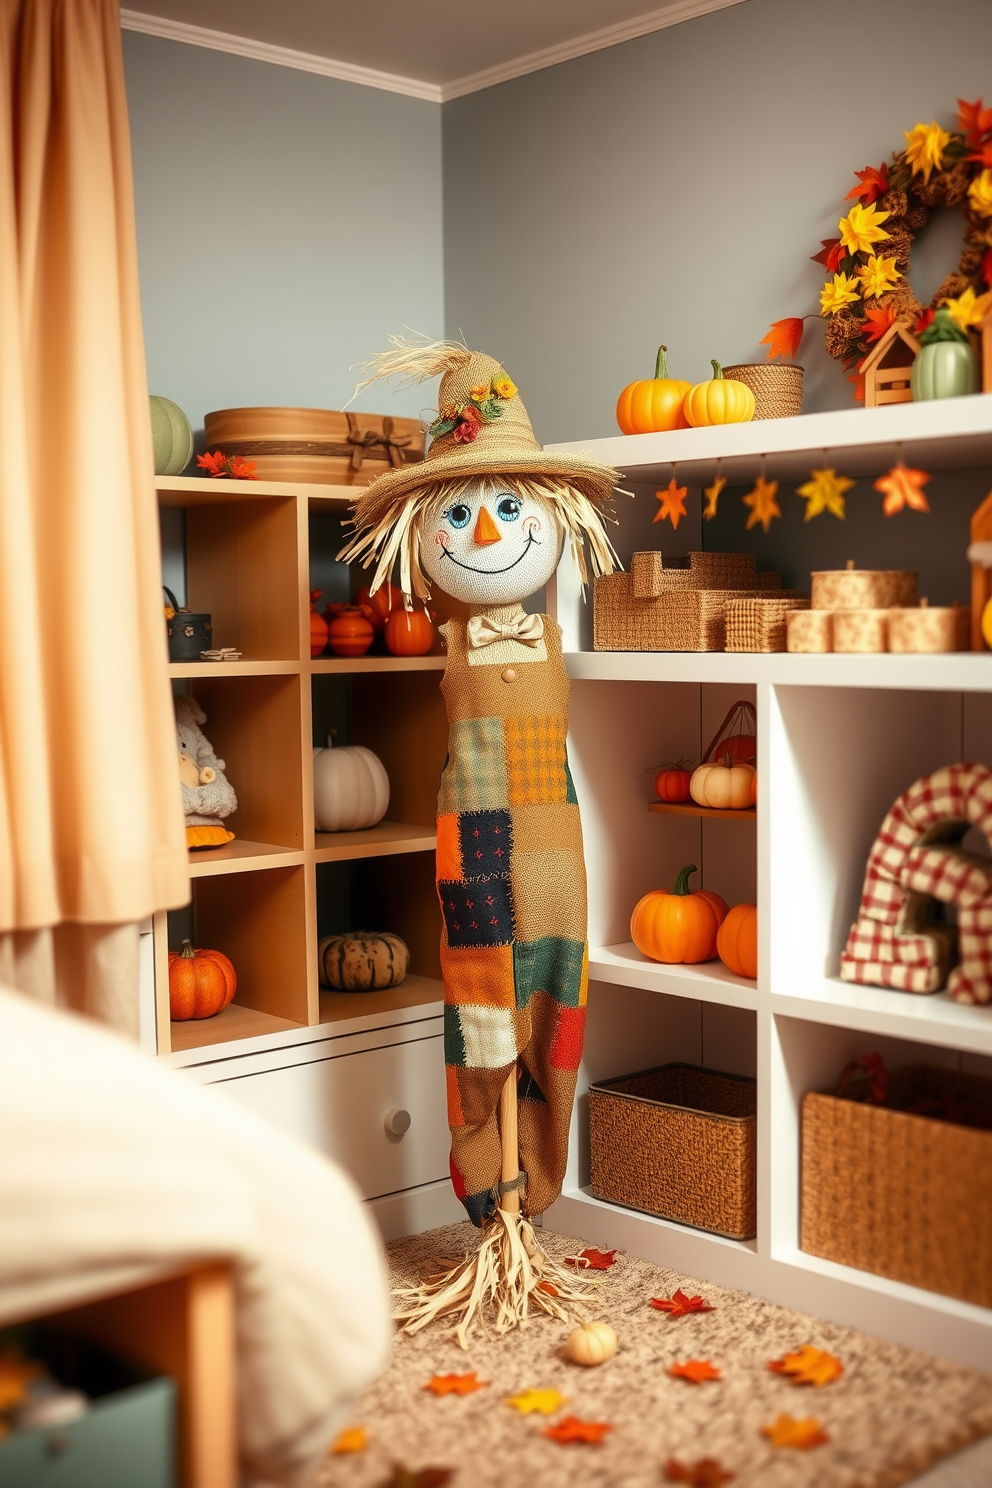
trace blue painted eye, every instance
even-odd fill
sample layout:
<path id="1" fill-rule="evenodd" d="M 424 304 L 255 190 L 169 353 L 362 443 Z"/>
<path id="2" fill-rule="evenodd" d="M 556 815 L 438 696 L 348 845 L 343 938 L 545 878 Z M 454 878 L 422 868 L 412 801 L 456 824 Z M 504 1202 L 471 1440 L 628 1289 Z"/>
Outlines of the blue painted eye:
<path id="1" fill-rule="evenodd" d="M 470 520 L 471 512 L 468 506 L 463 503 L 456 503 L 443 515 L 451 527 L 458 529 L 464 528 Z"/>
<path id="2" fill-rule="evenodd" d="M 504 521 L 509 522 L 517 520 L 521 510 L 521 502 L 517 497 L 506 496 L 499 501 L 496 508 L 498 516 Z"/>

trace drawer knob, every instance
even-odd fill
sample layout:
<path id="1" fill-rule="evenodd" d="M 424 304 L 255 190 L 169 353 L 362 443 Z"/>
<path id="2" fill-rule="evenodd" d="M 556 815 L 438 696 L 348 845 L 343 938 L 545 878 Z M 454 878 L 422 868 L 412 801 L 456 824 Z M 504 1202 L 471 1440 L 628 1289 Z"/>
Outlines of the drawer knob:
<path id="1" fill-rule="evenodd" d="M 410 1112 L 402 1108 L 391 1108 L 384 1117 L 384 1126 L 387 1133 L 401 1138 L 410 1128 L 412 1120 Z"/>

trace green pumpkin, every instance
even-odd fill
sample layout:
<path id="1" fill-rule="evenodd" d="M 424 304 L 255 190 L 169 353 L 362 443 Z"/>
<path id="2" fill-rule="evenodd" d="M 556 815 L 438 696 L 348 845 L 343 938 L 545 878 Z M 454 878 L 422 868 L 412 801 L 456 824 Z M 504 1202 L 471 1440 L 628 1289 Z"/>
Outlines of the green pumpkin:
<path id="1" fill-rule="evenodd" d="M 379 990 L 397 985 L 405 978 L 409 961 L 409 952 L 404 940 L 393 934 L 358 931 L 351 934 L 330 936 L 321 940 L 318 947 L 318 968 L 321 985 L 338 990 L 363 991 Z"/>
<path id="2" fill-rule="evenodd" d="M 937 310 L 933 321 L 921 337 L 921 349 L 914 361 L 911 376 L 911 391 L 914 402 L 973 394 L 979 391 L 980 381 L 978 359 L 965 333 L 959 330 L 946 306 Z"/>
<path id="3" fill-rule="evenodd" d="M 164 397 L 150 396 L 150 405 L 154 458 L 154 472 L 156 476 L 178 475 L 185 469 L 193 453 L 193 434 L 189 421 L 177 404 Z"/>

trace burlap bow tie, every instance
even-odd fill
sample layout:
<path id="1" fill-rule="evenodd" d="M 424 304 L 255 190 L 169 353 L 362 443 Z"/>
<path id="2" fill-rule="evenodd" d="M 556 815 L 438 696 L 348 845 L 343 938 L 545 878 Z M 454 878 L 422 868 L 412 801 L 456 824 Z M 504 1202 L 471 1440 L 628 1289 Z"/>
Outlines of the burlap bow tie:
<path id="1" fill-rule="evenodd" d="M 513 639 L 531 646 L 537 646 L 542 640 L 544 628 L 542 615 L 523 613 L 509 622 L 500 622 L 485 614 L 473 616 L 468 620 L 467 631 L 469 644 L 474 650 L 504 639 Z"/>

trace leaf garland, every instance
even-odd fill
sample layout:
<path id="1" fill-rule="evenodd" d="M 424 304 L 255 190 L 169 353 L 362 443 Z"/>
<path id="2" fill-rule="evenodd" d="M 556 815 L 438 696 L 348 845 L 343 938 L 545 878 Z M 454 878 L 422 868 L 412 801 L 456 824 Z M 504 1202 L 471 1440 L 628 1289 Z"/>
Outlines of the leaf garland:
<path id="1" fill-rule="evenodd" d="M 782 514 L 777 502 L 778 481 L 765 481 L 764 476 L 759 476 L 753 489 L 742 498 L 743 504 L 751 510 L 745 525 L 747 531 L 760 524 L 766 535 L 773 519 L 780 518 Z"/>
<path id="2" fill-rule="evenodd" d="M 670 518 L 674 530 L 678 527 L 681 517 L 687 515 L 685 505 L 685 499 L 687 495 L 687 486 L 678 486 L 673 475 L 667 488 L 654 492 L 660 504 L 659 510 L 655 514 L 653 518 L 654 524 Z"/>
<path id="3" fill-rule="evenodd" d="M 796 488 L 796 495 L 806 499 L 807 504 L 803 522 L 807 522 L 827 510 L 840 520 L 845 520 L 846 510 L 845 493 L 857 483 L 853 480 L 839 474 L 832 466 L 812 470 L 809 480 Z"/>
<path id="4" fill-rule="evenodd" d="M 703 519 L 710 521 L 717 516 L 717 505 L 719 497 L 727 482 L 727 477 L 717 476 L 709 487 L 704 488 L 703 493 L 706 499 L 706 505 L 702 513 Z"/>
<path id="5" fill-rule="evenodd" d="M 901 460 L 874 483 L 874 488 L 884 495 L 883 514 L 888 518 L 907 507 L 923 512 L 930 512 L 929 502 L 922 489 L 931 479 L 930 474 L 920 469 L 906 466 Z"/>

